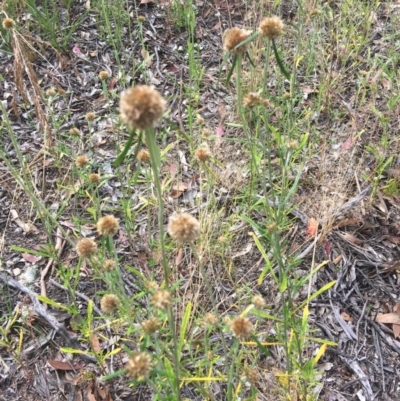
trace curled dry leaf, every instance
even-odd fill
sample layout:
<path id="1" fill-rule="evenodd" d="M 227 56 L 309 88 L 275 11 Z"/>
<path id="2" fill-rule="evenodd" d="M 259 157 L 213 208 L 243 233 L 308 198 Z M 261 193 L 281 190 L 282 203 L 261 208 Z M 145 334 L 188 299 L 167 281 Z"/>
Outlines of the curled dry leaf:
<path id="1" fill-rule="evenodd" d="M 378 314 L 376 317 L 375 321 L 380 323 L 391 324 L 396 324 L 400 325 L 400 315 L 399 315 L 396 313 L 386 313 L 384 314 Z"/>
<path id="2" fill-rule="evenodd" d="M 314 218 L 310 218 L 308 222 L 307 231 L 306 229 L 306 234 L 309 236 L 314 236 L 317 234 L 318 228 L 318 221 Z"/>

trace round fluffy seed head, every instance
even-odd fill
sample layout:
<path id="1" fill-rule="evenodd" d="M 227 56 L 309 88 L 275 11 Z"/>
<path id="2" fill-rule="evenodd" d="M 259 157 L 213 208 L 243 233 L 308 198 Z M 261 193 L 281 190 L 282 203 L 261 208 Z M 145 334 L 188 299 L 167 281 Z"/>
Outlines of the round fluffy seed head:
<path id="1" fill-rule="evenodd" d="M 100 80 L 105 80 L 109 78 L 109 73 L 106 71 L 100 71 L 98 75 Z"/>
<path id="2" fill-rule="evenodd" d="M 257 370 L 253 368 L 249 367 L 246 367 L 245 371 L 245 375 L 248 381 L 251 385 L 256 386 L 258 383 L 259 376 Z"/>
<path id="3" fill-rule="evenodd" d="M 92 183 L 98 183 L 100 181 L 100 177 L 99 174 L 93 173 L 89 175 L 89 181 Z"/>
<path id="4" fill-rule="evenodd" d="M 142 328 L 144 332 L 144 333 L 149 335 L 157 331 L 161 327 L 161 323 L 156 317 L 152 317 L 142 322 Z"/>
<path id="5" fill-rule="evenodd" d="M 105 271 L 110 272 L 114 270 L 116 266 L 116 264 L 114 260 L 108 259 L 104 261 L 103 268 Z"/>
<path id="6" fill-rule="evenodd" d="M 57 93 L 55 89 L 54 88 L 50 88 L 46 90 L 46 95 L 50 97 L 55 96 Z"/>
<path id="7" fill-rule="evenodd" d="M 75 163 L 78 168 L 83 168 L 88 164 L 88 160 L 86 156 L 78 156 L 76 159 Z"/>
<path id="8" fill-rule="evenodd" d="M 143 149 L 139 151 L 137 155 L 137 160 L 142 163 L 146 164 L 150 162 L 150 152 L 145 149 Z"/>
<path id="9" fill-rule="evenodd" d="M 164 289 L 160 289 L 155 292 L 152 296 L 151 300 L 151 304 L 157 309 L 161 310 L 165 310 L 167 308 L 172 305 L 172 298 L 171 293 L 167 290 Z"/>
<path id="10" fill-rule="evenodd" d="M 275 232 L 278 228 L 277 224 L 274 222 L 270 223 L 267 227 L 267 232 L 271 234 L 271 233 Z"/>
<path id="11" fill-rule="evenodd" d="M 204 120 L 200 115 L 198 116 L 197 117 L 197 124 L 201 125 L 204 124 Z"/>
<path id="12" fill-rule="evenodd" d="M 257 295 L 255 295 L 252 300 L 252 302 L 257 309 L 263 309 L 265 306 L 265 301 L 261 296 Z"/>
<path id="13" fill-rule="evenodd" d="M 93 121 L 95 118 L 95 114 L 91 112 L 90 112 L 85 115 L 85 119 L 89 122 Z"/>
<path id="14" fill-rule="evenodd" d="M 142 380 L 147 378 L 150 372 L 152 367 L 152 363 L 151 358 L 147 353 L 140 352 L 132 354 L 125 367 L 127 374 L 131 377 L 136 380 Z"/>
<path id="15" fill-rule="evenodd" d="M 5 18 L 2 23 L 3 28 L 7 30 L 9 30 L 13 28 L 15 24 L 15 21 L 13 19 L 9 18 Z"/>
<path id="16" fill-rule="evenodd" d="M 299 145 L 297 141 L 295 140 L 288 140 L 286 143 L 286 145 L 289 149 L 294 150 L 298 149 Z"/>
<path id="17" fill-rule="evenodd" d="M 211 326 L 216 325 L 218 322 L 218 320 L 216 316 L 212 313 L 207 313 L 204 318 L 204 323 Z"/>
<path id="18" fill-rule="evenodd" d="M 206 129 L 205 128 L 202 132 L 202 136 L 206 138 L 210 137 L 212 133 L 211 132 L 210 130 Z"/>
<path id="19" fill-rule="evenodd" d="M 195 158 L 201 162 L 205 162 L 210 159 L 211 155 L 211 154 L 210 150 L 206 147 L 199 147 L 195 152 Z"/>
<path id="20" fill-rule="evenodd" d="M 268 17 L 263 19 L 260 24 L 259 27 L 259 32 L 260 30 L 262 36 L 266 37 L 268 39 L 276 39 L 282 34 L 284 25 L 282 21 L 279 17 L 275 16 L 272 17 Z"/>
<path id="21" fill-rule="evenodd" d="M 200 234 L 200 224 L 196 218 L 187 213 L 183 213 L 170 216 L 168 226 L 168 232 L 172 238 L 178 241 L 183 242 L 191 242 L 199 238 Z"/>
<path id="22" fill-rule="evenodd" d="M 97 252 L 97 246 L 95 242 L 91 239 L 87 238 L 84 238 L 77 243 L 76 250 L 78 255 L 83 258 L 88 258 L 93 255 Z"/>
<path id="23" fill-rule="evenodd" d="M 237 27 L 235 27 L 225 31 L 224 36 L 225 36 L 224 41 L 224 49 L 234 54 L 242 54 L 248 49 L 248 44 L 243 45 L 236 49 L 234 48 L 249 37 L 252 31 L 245 30 Z"/>
<path id="24" fill-rule="evenodd" d="M 137 18 L 137 21 L 141 23 L 145 22 L 146 20 L 146 19 L 143 15 L 139 15 Z"/>
<path id="25" fill-rule="evenodd" d="M 75 136 L 79 136 L 80 134 L 80 130 L 78 128 L 74 127 L 69 130 L 70 135 Z"/>
<path id="26" fill-rule="evenodd" d="M 108 215 L 101 218 L 100 219 L 97 223 L 97 231 L 102 235 L 107 236 L 111 236 L 115 235 L 118 231 L 119 227 L 119 223 L 117 219 L 113 216 L 112 215 Z"/>
<path id="27" fill-rule="evenodd" d="M 156 122 L 164 113 L 166 106 L 165 102 L 161 95 L 152 87 L 144 85 L 139 85 L 129 89 L 122 94 L 120 102 L 120 115 L 122 120 L 129 126 L 136 129 L 145 129 L 154 126 Z"/>
<path id="28" fill-rule="evenodd" d="M 100 303 L 101 309 L 104 313 L 111 313 L 117 310 L 120 302 L 118 296 L 117 296 L 113 294 L 108 294 L 103 296 Z"/>
<path id="29" fill-rule="evenodd" d="M 243 100 L 243 106 L 248 109 L 253 108 L 259 106 L 262 102 L 262 100 L 260 94 L 252 92 L 246 95 Z"/>
<path id="30" fill-rule="evenodd" d="M 245 317 L 237 316 L 234 320 L 230 322 L 231 330 L 235 337 L 246 339 L 246 338 L 250 337 L 253 331 L 253 325 L 249 319 Z"/>
<path id="31" fill-rule="evenodd" d="M 146 284 L 146 288 L 148 291 L 149 292 L 153 292 L 158 290 L 159 288 L 159 286 L 157 282 L 155 281 L 148 281 Z"/>

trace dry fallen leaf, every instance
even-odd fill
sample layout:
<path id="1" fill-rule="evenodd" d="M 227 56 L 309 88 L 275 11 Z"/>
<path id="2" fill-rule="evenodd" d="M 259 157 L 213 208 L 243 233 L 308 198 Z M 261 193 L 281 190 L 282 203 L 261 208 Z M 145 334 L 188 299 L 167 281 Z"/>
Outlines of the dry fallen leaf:
<path id="1" fill-rule="evenodd" d="M 385 314 L 378 314 L 376 317 L 375 321 L 381 323 L 392 324 L 396 324 L 400 325 L 400 315 L 399 315 L 396 313 L 387 313 Z"/>
<path id="2" fill-rule="evenodd" d="M 307 228 L 306 233 L 308 236 L 314 236 L 317 234 L 318 228 L 318 221 L 314 218 L 310 218 L 308 224 Z"/>
<path id="3" fill-rule="evenodd" d="M 394 335 L 395 339 L 396 338 L 400 336 L 400 325 L 398 324 L 394 324 L 393 323 L 392 328 Z M 394 306 L 393 311 L 393 312 L 400 316 L 400 303 L 398 303 Z"/>
<path id="4" fill-rule="evenodd" d="M 343 312 L 342 311 L 341 316 L 345 321 L 353 322 L 354 320 L 355 319 L 348 314 L 349 313 Z"/>

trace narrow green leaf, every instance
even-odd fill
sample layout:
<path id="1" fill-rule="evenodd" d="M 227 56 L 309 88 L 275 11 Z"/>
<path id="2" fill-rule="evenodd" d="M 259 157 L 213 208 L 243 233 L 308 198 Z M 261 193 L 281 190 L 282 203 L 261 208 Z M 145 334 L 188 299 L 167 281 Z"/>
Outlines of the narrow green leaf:
<path id="1" fill-rule="evenodd" d="M 276 46 L 275 40 L 272 40 L 272 45 L 275 56 L 276 59 L 279 67 L 284 76 L 289 80 L 290 80 L 290 75 L 285 68 L 279 54 L 278 50 Z"/>
<path id="2" fill-rule="evenodd" d="M 178 360 L 180 360 L 185 338 L 186 331 L 189 323 L 191 311 L 192 311 L 192 303 L 189 301 L 186 307 L 185 312 L 183 317 L 179 335 L 178 354 Z"/>
<path id="3" fill-rule="evenodd" d="M 42 302 L 54 307 L 67 311 L 69 310 L 69 308 L 59 303 L 52 300 L 45 296 L 39 295 L 37 295 L 37 299 Z"/>

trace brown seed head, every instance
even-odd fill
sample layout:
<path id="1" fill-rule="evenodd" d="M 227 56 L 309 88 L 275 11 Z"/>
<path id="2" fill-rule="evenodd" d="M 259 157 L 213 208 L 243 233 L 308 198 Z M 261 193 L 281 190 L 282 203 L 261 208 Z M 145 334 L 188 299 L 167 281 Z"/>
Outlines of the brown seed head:
<path id="1" fill-rule="evenodd" d="M 89 181 L 92 183 L 98 183 L 100 181 L 100 177 L 99 174 L 93 173 L 89 175 Z"/>
<path id="2" fill-rule="evenodd" d="M 7 30 L 9 30 L 13 28 L 15 24 L 15 21 L 13 19 L 9 18 L 5 18 L 2 23 L 3 28 Z"/>
<path id="3" fill-rule="evenodd" d="M 120 102 L 120 115 L 122 120 L 130 127 L 138 129 L 145 129 L 154 126 L 156 122 L 164 113 L 166 106 L 165 102 L 161 95 L 152 87 L 144 85 L 139 85 L 129 89 L 122 94 Z"/>
<path id="4" fill-rule="evenodd" d="M 146 283 L 146 287 L 149 292 L 153 292 L 158 290 L 159 288 L 159 286 L 157 282 L 155 281 L 149 281 Z"/>
<path id="5" fill-rule="evenodd" d="M 218 322 L 218 320 L 216 316 L 212 313 L 207 313 L 204 318 L 204 323 L 211 326 L 216 325 Z"/>
<path id="6" fill-rule="evenodd" d="M 246 95 L 243 100 L 243 106 L 248 109 L 253 108 L 259 106 L 262 102 L 262 100 L 260 94 L 253 92 L 251 92 Z"/>
<path id="7" fill-rule="evenodd" d="M 205 162 L 210 159 L 211 155 L 211 154 L 210 150 L 206 147 L 199 147 L 195 152 L 195 158 L 201 162 Z"/>
<path id="8" fill-rule="evenodd" d="M 167 290 L 164 289 L 160 289 L 155 292 L 152 296 L 151 300 L 151 304 L 157 309 L 161 310 L 165 310 L 167 308 L 172 305 L 172 298 L 171 293 Z"/>
<path id="9" fill-rule="evenodd" d="M 203 135 L 206 139 L 207 138 L 211 136 L 211 131 L 207 129 L 204 129 L 202 132 L 202 137 Z"/>
<path id="10" fill-rule="evenodd" d="M 54 88 L 50 88 L 46 90 L 46 95 L 50 97 L 55 96 L 57 93 L 55 89 Z"/>
<path id="11" fill-rule="evenodd" d="M 232 321 L 230 323 L 231 328 L 232 332 L 236 337 L 245 339 L 251 336 L 251 335 L 253 331 L 253 325 L 249 319 L 245 317 L 239 316 Z"/>
<path id="12" fill-rule="evenodd" d="M 117 219 L 112 215 L 101 217 L 97 223 L 97 231 L 102 235 L 107 236 L 111 236 L 115 235 L 118 231 L 119 227 L 119 223 Z"/>
<path id="13" fill-rule="evenodd" d="M 199 115 L 197 118 L 197 124 L 201 125 L 204 124 L 204 119 Z"/>
<path id="14" fill-rule="evenodd" d="M 288 140 L 286 143 L 286 145 L 289 149 L 294 150 L 298 149 L 299 145 L 297 141 L 295 140 Z"/>
<path id="15" fill-rule="evenodd" d="M 70 135 L 77 136 L 81 135 L 80 134 L 80 130 L 78 128 L 74 127 L 69 130 Z"/>
<path id="16" fill-rule="evenodd" d="M 168 232 L 172 238 L 178 241 L 183 242 L 191 242 L 199 238 L 200 234 L 200 224 L 196 218 L 187 213 L 181 213 L 170 216 L 168 226 Z"/>
<path id="17" fill-rule="evenodd" d="M 146 19 L 143 15 L 139 15 L 137 18 L 137 21 L 141 23 L 145 22 L 146 20 Z"/>
<path id="18" fill-rule="evenodd" d="M 266 107 L 270 106 L 270 103 L 268 99 L 264 99 L 262 100 L 262 104 L 265 108 Z"/>
<path id="19" fill-rule="evenodd" d="M 88 164 L 88 160 L 87 157 L 82 155 L 77 157 L 75 163 L 78 168 L 83 168 Z"/>
<path id="20" fill-rule="evenodd" d="M 274 222 L 272 223 L 270 223 L 267 227 L 267 232 L 271 234 L 272 233 L 276 231 L 277 229 L 278 228 L 276 223 Z"/>
<path id="21" fill-rule="evenodd" d="M 110 272 L 114 270 L 116 266 L 116 264 L 114 260 L 108 259 L 104 261 L 103 268 L 105 271 Z"/>
<path id="22" fill-rule="evenodd" d="M 263 309 L 265 306 L 265 301 L 261 296 L 257 295 L 255 295 L 252 300 L 252 302 L 257 309 Z"/>
<path id="23" fill-rule="evenodd" d="M 93 121 L 95 119 L 96 115 L 94 113 L 90 112 L 85 115 L 85 119 L 89 122 Z"/>
<path id="24" fill-rule="evenodd" d="M 139 151 L 137 155 L 137 160 L 142 163 L 146 164 L 150 162 L 150 154 L 148 150 L 144 149 L 143 149 Z"/>
<path id="25" fill-rule="evenodd" d="M 291 98 L 291 94 L 289 92 L 285 92 L 282 96 L 285 100 L 287 100 Z"/>
<path id="26" fill-rule="evenodd" d="M 106 71 L 100 71 L 98 75 L 100 80 L 105 80 L 109 78 L 109 73 Z"/>
<path id="27" fill-rule="evenodd" d="M 268 17 L 263 19 L 260 24 L 259 26 L 259 30 L 262 36 L 263 36 L 270 40 L 278 38 L 282 34 L 284 25 L 282 21 L 279 17 L 275 16 L 271 17 Z"/>
<path id="28" fill-rule="evenodd" d="M 84 238 L 77 243 L 76 249 L 78 256 L 82 257 L 83 258 L 88 258 L 93 255 L 97 252 L 97 246 L 95 242 L 92 239 L 88 238 Z"/>
<path id="29" fill-rule="evenodd" d="M 225 31 L 224 36 L 225 36 L 224 41 L 224 49 L 234 54 L 242 54 L 248 49 L 248 44 L 243 45 L 236 49 L 234 48 L 249 37 L 252 31 L 245 30 L 237 27 L 235 27 Z"/>
<path id="30" fill-rule="evenodd" d="M 100 303 L 101 309 L 104 313 L 111 313 L 117 310 L 120 302 L 118 296 L 117 296 L 113 294 L 108 294 L 103 296 Z"/>
<path id="31" fill-rule="evenodd" d="M 251 385 L 256 386 L 258 383 L 259 376 L 257 370 L 253 368 L 249 367 L 246 367 L 245 370 L 245 375 L 248 381 Z"/>
<path id="32" fill-rule="evenodd" d="M 152 367 L 152 363 L 151 358 L 147 353 L 141 352 L 136 353 L 132 354 L 125 367 L 127 374 L 131 377 L 136 380 L 142 380 L 148 377 Z"/>
<path id="33" fill-rule="evenodd" d="M 152 317 L 142 322 L 142 328 L 144 332 L 144 333 L 149 335 L 157 331 L 161 327 L 161 323 L 156 317 Z"/>

